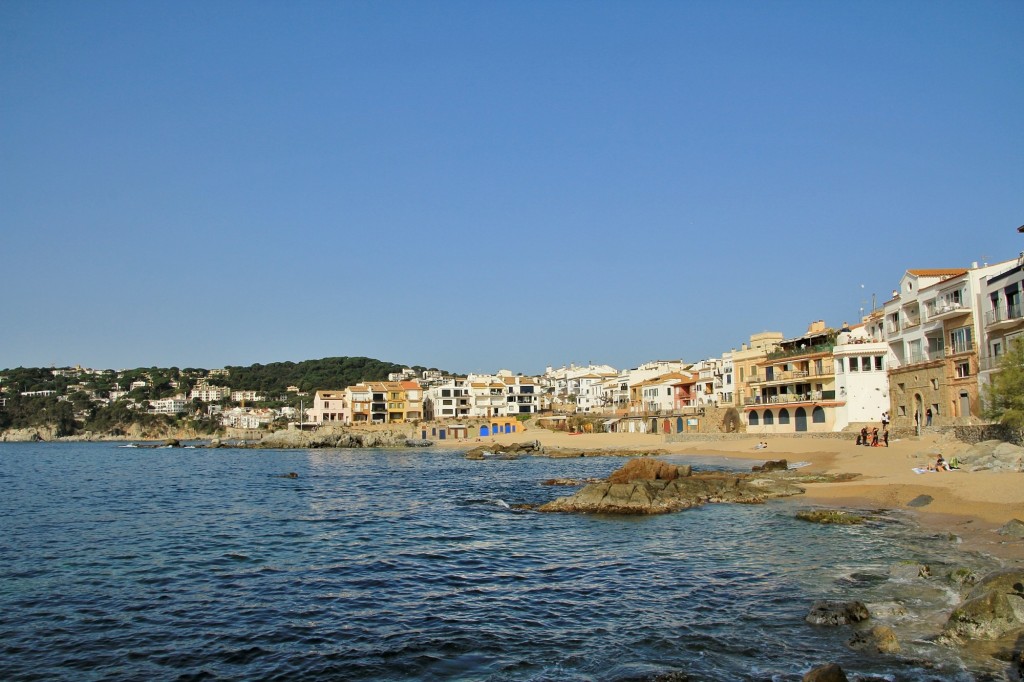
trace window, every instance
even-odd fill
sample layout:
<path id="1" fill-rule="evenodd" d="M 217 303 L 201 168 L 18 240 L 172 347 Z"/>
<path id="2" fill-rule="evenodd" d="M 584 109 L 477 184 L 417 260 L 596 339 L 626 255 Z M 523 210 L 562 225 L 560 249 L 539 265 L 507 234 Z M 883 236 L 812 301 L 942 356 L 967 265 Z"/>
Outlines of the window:
<path id="1" fill-rule="evenodd" d="M 849 360 L 849 364 L 850 372 L 855 372 L 859 371 L 859 358 L 855 357 L 851 357 Z"/>
<path id="2" fill-rule="evenodd" d="M 790 418 L 789 413 L 787 409 L 783 408 L 779 414 L 779 424 L 790 424 Z"/>
<path id="3" fill-rule="evenodd" d="M 930 380 L 931 388 L 934 390 L 938 390 L 938 379 L 934 378 Z"/>
<path id="4" fill-rule="evenodd" d="M 759 425 L 759 420 L 758 415 L 755 411 L 749 412 L 748 421 L 750 426 L 755 426 Z"/>
<path id="5" fill-rule="evenodd" d="M 972 350 L 971 327 L 961 327 L 950 332 L 950 345 L 954 353 L 964 353 Z"/>
<path id="6" fill-rule="evenodd" d="M 875 370 L 880 371 L 884 370 L 883 360 L 883 356 L 874 356 L 874 366 Z"/>
<path id="7" fill-rule="evenodd" d="M 871 357 L 861 357 L 861 365 L 862 371 L 871 371 Z"/>
<path id="8" fill-rule="evenodd" d="M 812 423 L 825 423 L 825 412 L 823 408 L 817 405 L 812 412 Z"/>
<path id="9" fill-rule="evenodd" d="M 844 362 L 843 358 L 837 358 L 836 365 L 837 369 L 837 373 L 842 373 L 845 371 L 844 368 Z"/>
<path id="10" fill-rule="evenodd" d="M 766 410 L 764 414 L 764 425 L 772 425 L 774 422 L 774 416 L 772 410 Z"/>
<path id="11" fill-rule="evenodd" d="M 970 376 L 970 365 L 969 361 L 965 362 L 957 363 L 956 368 L 956 378 L 965 378 Z"/>
<path id="12" fill-rule="evenodd" d="M 906 416 L 907 413 L 905 405 L 899 405 L 897 408 L 897 414 L 900 416 Z"/>

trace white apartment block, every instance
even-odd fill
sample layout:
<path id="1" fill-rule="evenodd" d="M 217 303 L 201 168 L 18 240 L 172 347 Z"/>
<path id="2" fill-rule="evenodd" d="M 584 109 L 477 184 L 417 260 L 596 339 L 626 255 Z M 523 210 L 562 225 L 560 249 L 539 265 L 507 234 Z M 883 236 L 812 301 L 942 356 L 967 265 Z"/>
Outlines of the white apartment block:
<path id="1" fill-rule="evenodd" d="M 183 397 L 178 397 L 155 400 L 149 402 L 150 408 L 150 412 L 157 414 L 176 414 L 186 412 L 188 402 Z"/>
<path id="2" fill-rule="evenodd" d="M 197 386 L 189 393 L 189 399 L 192 400 L 198 399 L 204 402 L 216 402 L 230 397 L 230 388 L 224 387 L 203 385 Z"/>
<path id="3" fill-rule="evenodd" d="M 259 402 L 267 400 L 265 396 L 256 391 L 231 391 L 231 400 L 235 402 Z"/>
<path id="4" fill-rule="evenodd" d="M 425 392 L 425 405 L 428 405 L 426 418 L 440 420 L 457 420 L 469 417 L 472 409 L 472 403 L 469 385 L 467 379 L 454 377 L 439 385 L 428 388 Z"/>

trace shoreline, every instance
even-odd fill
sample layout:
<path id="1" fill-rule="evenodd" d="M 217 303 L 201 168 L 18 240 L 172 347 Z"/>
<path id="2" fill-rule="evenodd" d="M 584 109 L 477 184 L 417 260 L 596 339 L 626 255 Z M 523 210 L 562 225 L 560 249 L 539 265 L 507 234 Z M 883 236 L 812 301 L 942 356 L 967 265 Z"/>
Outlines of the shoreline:
<path id="1" fill-rule="evenodd" d="M 651 451 L 653 456 L 674 455 L 716 456 L 747 460 L 752 464 L 781 459 L 811 463 L 805 468 L 808 473 L 859 474 L 854 480 L 803 484 L 806 492 L 800 497 L 809 504 L 863 510 L 883 509 L 905 511 L 926 531 L 956 535 L 962 550 L 987 553 L 1011 566 L 1024 564 L 1024 539 L 998 535 L 995 530 L 1013 519 L 1024 520 L 1024 472 L 958 471 L 917 474 L 912 470 L 934 461 L 940 453 L 948 459 L 967 450 L 969 445 L 947 437 L 931 434 L 891 441 L 889 448 L 857 446 L 852 436 L 850 440 L 776 436 L 767 437 L 768 447 L 757 451 L 754 447 L 767 438 L 760 434 L 718 440 L 697 438 L 687 441 L 666 442 L 663 435 L 606 433 L 576 435 L 533 428 L 517 434 L 502 434 L 478 443 L 494 442 L 504 445 L 519 442 L 539 441 L 547 450 L 576 450 L 613 455 L 615 451 Z"/>

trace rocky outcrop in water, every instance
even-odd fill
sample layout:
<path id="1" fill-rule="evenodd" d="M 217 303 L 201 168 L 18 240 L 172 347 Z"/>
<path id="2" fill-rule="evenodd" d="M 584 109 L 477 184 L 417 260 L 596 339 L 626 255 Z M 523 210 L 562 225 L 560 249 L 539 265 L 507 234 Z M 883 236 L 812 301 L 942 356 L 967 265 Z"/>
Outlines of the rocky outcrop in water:
<path id="1" fill-rule="evenodd" d="M 524 443 L 515 443 L 507 445 L 492 443 L 475 447 L 467 451 L 465 455 L 466 459 L 474 460 L 497 459 L 515 459 L 522 455 L 531 455 L 544 453 L 544 449 L 538 440 Z"/>
<path id="2" fill-rule="evenodd" d="M 864 522 L 865 517 L 840 510 L 822 510 L 802 510 L 797 512 L 795 516 L 796 519 L 814 523 L 848 525 L 860 524 Z"/>
<path id="3" fill-rule="evenodd" d="M 972 588 L 964 602 L 953 611 L 944 627 L 942 635 L 948 643 L 959 643 L 966 639 L 996 639 L 1018 631 L 1024 636 L 1024 569 L 1011 569 L 992 573 L 984 578 Z"/>
<path id="4" fill-rule="evenodd" d="M 761 465 L 755 465 L 751 468 L 753 472 L 760 472 L 783 471 L 788 470 L 788 462 L 785 458 L 778 460 L 769 460 Z"/>
<path id="5" fill-rule="evenodd" d="M 890 627 L 883 625 L 875 625 L 869 629 L 856 632 L 848 642 L 848 646 L 854 650 L 884 654 L 894 654 L 900 652 L 901 648 L 895 633 Z"/>
<path id="6" fill-rule="evenodd" d="M 282 430 L 268 434 L 259 441 L 251 444 L 252 447 L 263 448 L 288 449 L 351 448 L 376 448 L 405 447 L 409 439 L 408 433 L 401 431 L 385 430 L 360 432 L 325 430 L 316 431 Z"/>
<path id="7" fill-rule="evenodd" d="M 655 514 L 675 512 L 708 503 L 721 502 L 760 503 L 772 498 L 801 494 L 804 490 L 784 479 L 718 472 L 703 472 L 695 475 L 689 467 L 681 467 L 649 458 L 639 458 L 631 461 L 606 481 L 588 485 L 573 495 L 556 499 L 538 508 L 542 512 L 606 513 L 615 514 Z"/>

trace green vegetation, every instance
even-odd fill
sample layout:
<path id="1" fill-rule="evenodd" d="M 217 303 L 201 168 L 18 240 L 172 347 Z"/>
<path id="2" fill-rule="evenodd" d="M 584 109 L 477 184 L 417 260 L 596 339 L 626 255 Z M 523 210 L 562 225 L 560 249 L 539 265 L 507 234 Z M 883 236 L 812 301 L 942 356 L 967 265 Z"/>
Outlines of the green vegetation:
<path id="1" fill-rule="evenodd" d="M 302 392 L 311 392 L 321 389 L 341 389 L 365 381 L 385 381 L 389 374 L 400 372 L 405 366 L 364 357 L 334 357 L 296 363 L 288 362 L 273 363 L 265 365 L 257 364 L 247 367 L 229 366 L 230 375 L 226 382 L 232 389 L 245 390 L 255 390 L 273 396 L 283 394 L 289 386 L 297 386 Z M 420 374 L 425 368 L 417 366 L 412 368 Z"/>
<path id="2" fill-rule="evenodd" d="M 985 417 L 1014 428 L 1024 428 L 1024 342 L 1015 339 L 1010 345 L 998 366 L 998 371 L 993 373 L 989 386 L 987 384 L 984 405 Z"/>
<path id="3" fill-rule="evenodd" d="M 112 370 L 82 371 L 70 368 L 19 368 L 0 370 L 0 430 L 52 427 L 56 436 L 69 436 L 84 432 L 124 436 L 133 425 L 151 432 L 176 428 L 192 429 L 199 433 L 212 434 L 221 428 L 219 418 L 207 403 L 195 398 L 186 404 L 185 412 L 174 415 L 149 413 L 149 401 L 187 395 L 199 383 L 257 392 L 267 399 L 258 403 L 261 408 L 299 407 L 302 397 L 286 390 L 295 385 L 305 394 L 321 389 L 342 389 L 360 382 L 386 380 L 389 374 L 402 371 L 405 366 L 364 357 L 335 357 L 296 363 L 285 362 L 245 367 L 233 366 L 221 372 L 197 368 L 140 368 L 117 371 Z M 225 398 L 216 404 L 221 408 L 232 408 L 237 404 Z M 425 368 L 413 367 L 419 373 Z"/>

